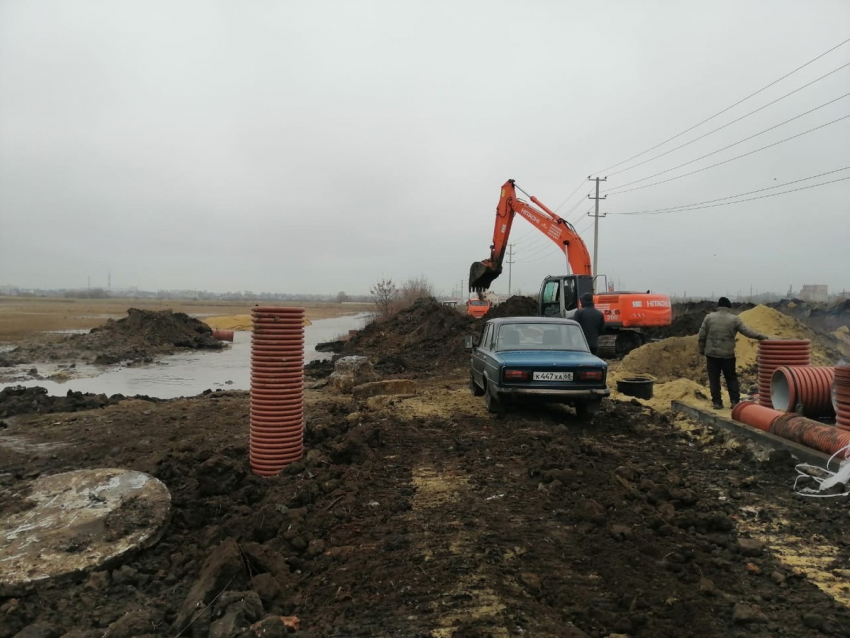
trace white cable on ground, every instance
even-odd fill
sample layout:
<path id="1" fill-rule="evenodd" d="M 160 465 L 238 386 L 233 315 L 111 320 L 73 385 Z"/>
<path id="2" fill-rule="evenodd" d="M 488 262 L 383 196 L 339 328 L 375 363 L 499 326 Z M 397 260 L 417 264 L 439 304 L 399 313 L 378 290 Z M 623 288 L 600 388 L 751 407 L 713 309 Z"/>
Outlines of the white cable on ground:
<path id="1" fill-rule="evenodd" d="M 793 489 L 798 495 L 814 498 L 828 498 L 850 496 L 850 491 L 839 494 L 822 494 L 821 492 L 830 488 L 839 483 L 850 483 L 850 458 L 846 458 L 841 463 L 837 472 L 833 471 L 806 463 L 795 465 L 798 475 L 795 479 Z M 799 480 L 804 477 L 813 480 L 819 485 L 817 490 L 805 487 L 798 489 L 797 485 Z M 804 468 L 812 469 L 830 475 L 825 478 L 819 478 L 801 470 Z M 850 451 L 850 444 L 834 453 L 827 462 L 827 468 L 836 456 Z"/>

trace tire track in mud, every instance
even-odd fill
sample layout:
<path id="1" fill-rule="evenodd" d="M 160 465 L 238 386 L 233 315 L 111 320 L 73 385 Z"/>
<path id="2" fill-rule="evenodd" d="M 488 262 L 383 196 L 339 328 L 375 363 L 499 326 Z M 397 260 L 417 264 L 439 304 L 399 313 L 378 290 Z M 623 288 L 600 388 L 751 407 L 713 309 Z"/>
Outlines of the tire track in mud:
<path id="1" fill-rule="evenodd" d="M 497 460 L 501 454 L 494 451 L 500 444 L 497 425 L 485 417 L 476 420 L 473 428 L 456 426 L 448 432 L 443 428 L 420 428 L 415 431 L 416 438 L 422 438 L 415 447 L 422 452 L 411 469 L 411 484 L 416 490 L 411 499 L 411 510 L 404 516 L 412 527 L 411 545 L 422 558 L 416 568 L 436 585 L 427 600 L 433 615 L 429 635 L 438 638 L 457 636 L 508 636 L 523 632 L 542 637 L 581 637 L 586 636 L 558 611 L 535 600 L 543 588 L 547 571 L 560 563 L 558 547 L 571 541 L 562 528 L 534 510 L 538 490 L 527 493 L 526 479 L 515 462 L 516 456 L 509 452 L 503 460 Z M 598 604 L 608 607 L 615 606 L 598 587 L 599 578 L 589 566 L 583 573 L 575 572 L 563 574 L 572 587 L 592 592 Z"/>
<path id="2" fill-rule="evenodd" d="M 547 408 L 517 413 L 499 421 L 467 411 L 452 421 L 433 418 L 429 423 L 399 422 L 388 447 L 399 445 L 410 453 L 393 454 L 408 461 L 411 510 L 402 516 L 409 531 L 411 569 L 420 606 L 429 611 L 410 625 L 436 638 L 455 636 L 507 636 L 523 632 L 537 636 L 606 636 L 612 632 L 641 637 L 736 636 L 733 612 L 740 606 L 756 609 L 750 636 L 810 636 L 810 630 L 799 621 L 803 609 L 834 605 L 810 584 L 794 575 L 794 565 L 783 563 L 784 540 L 766 546 L 756 559 L 742 554 L 737 545 L 739 533 L 762 539 L 757 530 L 740 520 L 738 508 L 756 500 L 776 508 L 768 490 L 741 495 L 733 487 L 754 485 L 749 476 L 758 466 L 740 445 L 656 423 L 657 415 L 638 406 L 619 405 L 583 431 L 566 410 Z M 776 567 L 788 574 L 787 585 L 769 581 Z M 831 615 L 825 626 L 836 626 Z"/>

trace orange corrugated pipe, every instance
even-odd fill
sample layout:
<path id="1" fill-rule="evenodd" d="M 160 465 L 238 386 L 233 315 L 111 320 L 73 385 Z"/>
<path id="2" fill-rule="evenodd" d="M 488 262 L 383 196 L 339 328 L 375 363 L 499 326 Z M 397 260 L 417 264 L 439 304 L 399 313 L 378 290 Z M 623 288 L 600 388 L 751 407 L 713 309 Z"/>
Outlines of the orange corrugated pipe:
<path id="1" fill-rule="evenodd" d="M 738 403 L 732 411 L 732 419 L 751 426 L 766 432 L 769 431 L 774 421 L 780 417 L 782 413 L 776 410 L 762 406 L 754 402 L 747 401 Z"/>
<path id="2" fill-rule="evenodd" d="M 768 339 L 759 342 L 758 353 L 758 387 L 759 405 L 769 408 L 773 407 L 770 394 L 770 386 L 774 370 L 782 365 L 802 365 L 806 366 L 810 364 L 811 344 L 810 340 Z"/>
<path id="3" fill-rule="evenodd" d="M 212 336 L 217 339 L 223 341 L 227 341 L 232 342 L 234 339 L 234 330 L 212 329 Z"/>
<path id="4" fill-rule="evenodd" d="M 801 414 L 810 417 L 832 416 L 835 412 L 832 404 L 831 395 L 835 371 L 834 367 L 796 366 L 780 366 L 773 373 L 770 389 L 771 393 L 771 402 L 775 409 L 784 412 L 796 412 L 798 404 L 802 406 Z"/>
<path id="5" fill-rule="evenodd" d="M 302 458 L 304 419 L 304 308 L 254 307 L 252 311 L 252 325 L 250 420 L 250 466 L 255 475 L 275 476 L 286 466 Z"/>
<path id="6" fill-rule="evenodd" d="M 836 414 L 836 424 L 839 428 L 850 430 L 850 365 L 840 365 L 835 367 L 835 373 L 833 387 L 833 404 Z"/>
<path id="7" fill-rule="evenodd" d="M 816 421 L 791 413 L 785 413 L 773 422 L 770 432 L 781 437 L 807 446 L 831 455 L 835 454 L 850 444 L 850 432 L 831 426 L 822 424 Z M 848 456 L 846 452 L 838 457 L 843 458 Z"/>

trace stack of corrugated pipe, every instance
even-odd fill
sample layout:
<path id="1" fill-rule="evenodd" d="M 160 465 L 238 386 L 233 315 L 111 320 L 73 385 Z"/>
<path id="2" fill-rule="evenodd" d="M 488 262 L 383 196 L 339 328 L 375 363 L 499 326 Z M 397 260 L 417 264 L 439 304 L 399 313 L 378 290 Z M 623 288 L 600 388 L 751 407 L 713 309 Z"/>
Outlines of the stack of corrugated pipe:
<path id="1" fill-rule="evenodd" d="M 254 473 L 263 476 L 276 476 L 284 467 L 301 459 L 303 451 L 304 407 L 304 308 L 254 307 L 252 311 L 251 391 L 250 400 L 250 465 Z"/>
<path id="2" fill-rule="evenodd" d="M 759 342 L 758 353 L 758 391 L 759 405 L 768 408 L 772 408 L 771 391 L 771 384 L 774 371 L 781 366 L 809 366 L 811 359 L 811 342 L 807 340 L 780 340 L 768 339 Z"/>
<path id="3" fill-rule="evenodd" d="M 782 364 L 780 359 L 809 359 L 809 342 L 796 341 L 784 348 L 768 345 L 769 356 L 764 356 L 760 347 L 759 357 L 759 403 L 744 402 L 735 407 L 732 414 L 733 419 L 762 430 L 829 454 L 836 454 L 850 444 L 850 366 L 832 367 Z M 837 418 L 836 426 L 822 424 L 814 419 L 835 416 L 840 409 L 847 415 Z M 770 374 L 769 392 L 764 392 L 768 369 Z M 770 400 L 768 406 L 764 405 L 765 396 Z"/>
<path id="4" fill-rule="evenodd" d="M 850 365 L 837 365 L 835 369 L 833 391 L 833 404 L 836 414 L 836 426 L 844 430 L 850 430 Z"/>

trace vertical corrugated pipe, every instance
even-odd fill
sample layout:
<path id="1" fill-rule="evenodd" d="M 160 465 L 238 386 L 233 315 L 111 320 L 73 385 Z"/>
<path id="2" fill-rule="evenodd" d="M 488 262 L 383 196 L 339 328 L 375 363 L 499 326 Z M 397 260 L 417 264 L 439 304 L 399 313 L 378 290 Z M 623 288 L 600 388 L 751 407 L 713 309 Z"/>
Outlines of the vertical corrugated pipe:
<path id="1" fill-rule="evenodd" d="M 254 307 L 252 311 L 251 391 L 250 410 L 250 465 L 255 474 L 266 476 L 276 475 L 286 466 L 301 459 L 303 451 L 304 407 L 304 308 Z"/>
<path id="2" fill-rule="evenodd" d="M 831 426 L 822 424 L 802 416 L 791 413 L 786 413 L 776 420 L 771 427 L 771 433 L 781 437 L 807 446 L 831 455 L 835 454 L 850 444 L 850 432 Z M 838 458 L 846 458 L 848 453 L 844 452 Z"/>
<path id="3" fill-rule="evenodd" d="M 234 330 L 212 329 L 212 336 L 217 339 L 223 341 L 233 342 L 234 338 Z"/>
<path id="4" fill-rule="evenodd" d="M 769 431 L 775 420 L 782 416 L 782 413 L 776 410 L 762 406 L 753 402 L 740 402 L 733 408 L 731 417 L 735 420 L 766 432 Z"/>
<path id="5" fill-rule="evenodd" d="M 811 344 L 810 340 L 764 340 L 759 342 L 758 353 L 758 379 L 759 405 L 769 408 L 773 407 L 771 400 L 771 383 L 774 370 L 781 366 L 810 366 Z"/>
<path id="6" fill-rule="evenodd" d="M 808 417 L 817 417 L 832 416 L 835 412 L 832 405 L 831 394 L 835 369 L 831 367 L 791 366 L 780 366 L 774 371 L 770 386 L 772 406 L 782 412 L 797 412 L 797 406 L 801 407 L 800 413 Z"/>
<path id="7" fill-rule="evenodd" d="M 835 369 L 832 400 L 836 415 L 836 423 L 837 427 L 850 431 L 850 365 L 838 365 Z"/>

